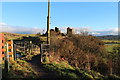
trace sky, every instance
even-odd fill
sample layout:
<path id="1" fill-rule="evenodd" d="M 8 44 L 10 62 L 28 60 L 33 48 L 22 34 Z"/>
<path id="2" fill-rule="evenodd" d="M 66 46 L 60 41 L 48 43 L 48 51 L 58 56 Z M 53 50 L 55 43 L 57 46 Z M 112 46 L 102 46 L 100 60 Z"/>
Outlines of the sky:
<path id="1" fill-rule="evenodd" d="M 80 32 L 80 29 L 86 28 L 91 34 L 98 35 L 113 35 L 117 34 L 118 30 L 118 2 L 51 2 L 51 28 L 58 27 L 59 27 L 62 32 L 66 32 L 66 28 L 69 27 L 75 29 L 75 32 L 78 33 Z M 21 33 L 34 33 L 46 31 L 47 21 L 47 2 L 2 2 L 1 4 L 0 2 L 0 7 L 2 7 L 0 10 L 2 13 L 0 17 L 3 17 L 1 18 L 0 19 L 0 24 L 2 28 L 2 32 L 6 32 Z"/>
<path id="2" fill-rule="evenodd" d="M 119 0 L 50 0 L 53 2 L 119 2 Z M 47 2 L 49 0 L 0 0 L 3 2 Z"/>

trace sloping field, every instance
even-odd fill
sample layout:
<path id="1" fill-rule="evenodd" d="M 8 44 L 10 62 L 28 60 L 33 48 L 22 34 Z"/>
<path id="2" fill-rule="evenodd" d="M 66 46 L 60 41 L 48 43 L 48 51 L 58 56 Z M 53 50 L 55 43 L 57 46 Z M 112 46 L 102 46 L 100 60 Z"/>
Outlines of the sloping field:
<path id="1" fill-rule="evenodd" d="M 14 33 L 2 32 L 5 36 L 5 39 L 8 40 L 19 39 L 23 37 L 23 36 L 27 36 L 25 37 L 30 36 L 35 36 L 35 34 L 20 34 Z"/>

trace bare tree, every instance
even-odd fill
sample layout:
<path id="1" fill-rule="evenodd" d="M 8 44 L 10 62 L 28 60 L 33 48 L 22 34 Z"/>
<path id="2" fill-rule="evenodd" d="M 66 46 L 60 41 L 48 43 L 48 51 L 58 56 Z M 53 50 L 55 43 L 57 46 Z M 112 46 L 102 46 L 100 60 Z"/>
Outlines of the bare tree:
<path id="1" fill-rule="evenodd" d="M 87 36 L 89 33 L 89 29 L 87 28 L 81 28 L 80 30 L 80 34 L 84 36 Z"/>

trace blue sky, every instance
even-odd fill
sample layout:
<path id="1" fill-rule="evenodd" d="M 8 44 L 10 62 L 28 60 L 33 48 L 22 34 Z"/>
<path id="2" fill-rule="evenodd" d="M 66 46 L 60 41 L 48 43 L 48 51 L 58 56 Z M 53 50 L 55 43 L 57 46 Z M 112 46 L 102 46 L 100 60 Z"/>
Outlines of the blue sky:
<path id="1" fill-rule="evenodd" d="M 71 27 L 77 29 L 84 28 L 82 27 L 88 28 L 95 33 L 95 32 L 105 31 L 110 33 L 113 29 L 115 29 L 114 32 L 118 26 L 118 3 L 116 2 L 52 2 L 51 5 L 51 28 L 58 27 L 62 30 L 63 30 L 67 27 Z M 9 26 L 13 28 L 17 28 L 19 29 L 25 27 L 23 28 L 28 30 L 25 32 L 29 32 L 30 29 L 38 31 L 41 30 L 46 29 L 46 25 L 47 19 L 46 20 L 47 14 L 47 3 L 45 2 L 3 2 L 2 5 L 2 22 L 1 20 L 2 25 L 4 25 L 3 27 L 7 27 L 5 25 Z M 14 31 L 18 29 L 14 29 L 13 33 Z M 106 34 L 104 32 L 102 33 Z"/>

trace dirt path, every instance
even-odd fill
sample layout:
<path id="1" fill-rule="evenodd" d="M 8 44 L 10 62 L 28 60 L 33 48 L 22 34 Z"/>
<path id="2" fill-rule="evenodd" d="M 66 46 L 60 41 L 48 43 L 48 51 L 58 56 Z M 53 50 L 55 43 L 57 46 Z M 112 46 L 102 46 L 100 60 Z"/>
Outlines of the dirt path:
<path id="1" fill-rule="evenodd" d="M 29 64 L 38 74 L 38 76 L 37 74 L 38 78 L 57 78 L 55 75 L 55 73 L 51 71 L 49 71 L 42 67 L 42 64 L 40 62 L 40 55 L 36 55 L 36 56 L 31 59 L 33 60 L 27 61 Z"/>

